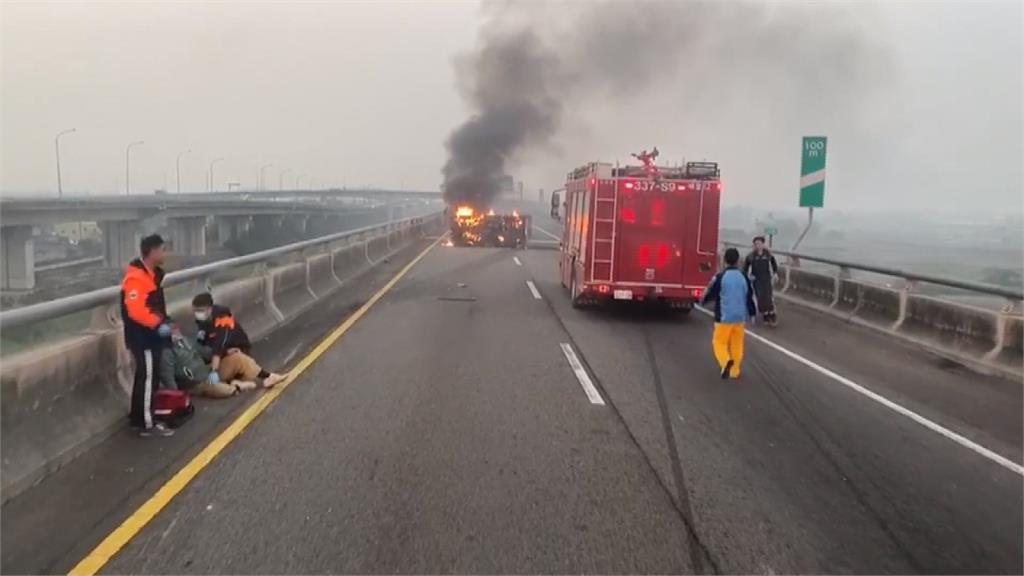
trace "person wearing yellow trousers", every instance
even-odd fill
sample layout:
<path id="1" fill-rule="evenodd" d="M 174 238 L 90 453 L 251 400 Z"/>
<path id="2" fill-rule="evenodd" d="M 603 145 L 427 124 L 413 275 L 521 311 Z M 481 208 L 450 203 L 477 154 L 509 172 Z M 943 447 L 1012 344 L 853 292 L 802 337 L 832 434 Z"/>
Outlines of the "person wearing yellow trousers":
<path id="1" fill-rule="evenodd" d="M 756 316 L 756 308 L 753 297 L 753 290 L 749 279 L 737 266 L 740 256 L 736 248 L 728 248 L 724 255 L 726 268 L 714 276 L 705 291 L 702 304 L 707 305 L 713 301 L 715 322 L 712 344 L 714 355 L 721 369 L 721 378 L 739 378 L 744 350 L 745 323 L 748 318 Z"/>

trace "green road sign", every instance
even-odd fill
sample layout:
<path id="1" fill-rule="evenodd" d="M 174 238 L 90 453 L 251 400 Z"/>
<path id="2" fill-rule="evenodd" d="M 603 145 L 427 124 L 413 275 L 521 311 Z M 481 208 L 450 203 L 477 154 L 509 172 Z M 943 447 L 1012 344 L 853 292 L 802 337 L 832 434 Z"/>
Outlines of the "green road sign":
<path id="1" fill-rule="evenodd" d="M 803 137 L 799 207 L 823 207 L 824 195 L 827 141 L 825 136 L 819 137 Z"/>
<path id="2" fill-rule="evenodd" d="M 778 234 L 778 228 L 774 226 L 766 226 L 764 229 L 764 235 L 769 236 L 779 235 Z"/>

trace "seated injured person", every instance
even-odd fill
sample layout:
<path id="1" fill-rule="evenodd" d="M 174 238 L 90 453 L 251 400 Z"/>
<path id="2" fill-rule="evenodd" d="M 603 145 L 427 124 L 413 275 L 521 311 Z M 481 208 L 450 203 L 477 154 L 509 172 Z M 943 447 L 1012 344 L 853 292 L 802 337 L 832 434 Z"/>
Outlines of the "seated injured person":
<path id="1" fill-rule="evenodd" d="M 256 388 L 256 382 L 238 381 L 227 383 L 221 381 L 218 373 L 210 369 L 194 342 L 183 334 L 177 325 L 173 325 L 171 329 L 170 347 L 161 354 L 159 372 L 161 386 L 168 389 L 185 390 L 193 394 L 210 398 L 226 398 L 236 395 L 241 391 Z"/>

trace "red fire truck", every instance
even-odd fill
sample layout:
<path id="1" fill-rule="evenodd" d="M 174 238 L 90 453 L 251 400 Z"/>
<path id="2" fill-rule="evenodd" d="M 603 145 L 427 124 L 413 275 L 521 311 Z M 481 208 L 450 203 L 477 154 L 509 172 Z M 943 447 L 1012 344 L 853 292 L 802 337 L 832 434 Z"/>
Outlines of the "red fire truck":
<path id="1" fill-rule="evenodd" d="M 710 162 L 690 162 L 680 168 L 660 167 L 653 165 L 654 154 L 633 155 L 643 162 L 643 166 L 616 167 L 606 163 L 590 163 L 568 173 L 566 187 L 566 219 L 561 242 L 560 271 L 562 285 L 568 289 L 575 307 L 613 300 L 660 303 L 688 312 L 702 295 L 716 268 L 721 184 L 718 164 Z"/>

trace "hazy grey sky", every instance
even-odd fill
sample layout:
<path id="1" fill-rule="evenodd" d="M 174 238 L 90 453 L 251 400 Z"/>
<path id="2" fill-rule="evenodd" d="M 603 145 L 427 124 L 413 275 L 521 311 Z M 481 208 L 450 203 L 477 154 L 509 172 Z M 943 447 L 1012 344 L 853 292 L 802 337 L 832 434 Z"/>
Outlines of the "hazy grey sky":
<path id="1" fill-rule="evenodd" d="M 267 182 L 276 188 L 279 168 L 311 177 L 320 185 L 361 185 L 437 189 L 446 155 L 444 140 L 471 112 L 456 88 L 454 57 L 475 50 L 480 26 L 502 10 L 484 10 L 473 2 L 365 3 L 3 3 L 2 8 L 2 190 L 9 193 L 55 194 L 54 135 L 67 127 L 78 131 L 62 138 L 65 191 L 103 193 L 123 190 L 125 144 L 138 139 L 147 143 L 133 150 L 132 188 L 137 194 L 175 185 L 175 155 L 190 148 L 181 165 L 184 190 L 203 190 L 209 160 L 226 157 L 216 170 L 219 189 L 228 178 L 251 189 L 260 164 L 273 163 Z M 800 135 L 824 133 L 830 137 L 826 208 L 911 208 L 921 205 L 943 210 L 1022 210 L 1022 10 L 1019 2 L 845 5 L 829 13 L 812 4 L 786 4 L 778 17 L 799 13 L 790 30 L 812 47 L 835 14 L 886 65 L 862 94 L 817 93 L 814 82 L 790 82 L 788 62 L 764 66 L 744 52 L 711 70 L 697 54 L 685 54 L 646 94 L 622 100 L 613 95 L 577 108 L 567 102 L 565 118 L 551 145 L 521 154 L 515 171 L 533 189 L 558 187 L 565 172 L 584 161 L 626 159 L 631 152 L 657 144 L 667 158 L 714 159 L 722 163 L 728 203 L 780 208 L 795 206 Z M 559 9 L 512 13 L 517 18 L 558 19 Z M 538 20 L 538 29 L 556 31 L 558 22 Z M 728 35 L 727 19 L 708 24 Z M 634 58 L 661 58 L 659 54 L 637 53 Z"/>

